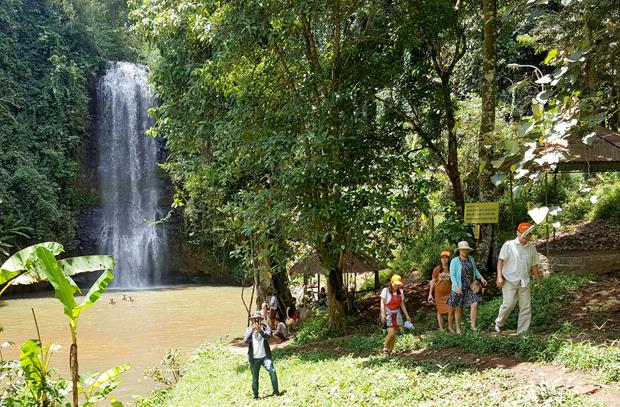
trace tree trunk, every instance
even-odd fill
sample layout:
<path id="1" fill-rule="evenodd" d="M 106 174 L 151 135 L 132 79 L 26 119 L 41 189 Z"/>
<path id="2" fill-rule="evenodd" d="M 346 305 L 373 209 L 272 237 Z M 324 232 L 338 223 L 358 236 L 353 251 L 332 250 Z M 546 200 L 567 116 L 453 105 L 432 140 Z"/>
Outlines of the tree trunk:
<path id="1" fill-rule="evenodd" d="M 342 270 L 336 265 L 329 274 L 327 281 L 328 309 L 328 318 L 329 316 L 328 324 L 331 329 L 339 329 L 344 327 L 346 320 L 346 309 L 345 304 L 346 298 L 346 294 L 343 288 Z"/>
<path id="2" fill-rule="evenodd" d="M 465 202 L 458 164 L 458 149 L 457 138 L 455 130 L 456 121 L 454 111 L 454 105 L 452 99 L 450 83 L 449 84 L 450 76 L 447 72 L 441 75 L 443 101 L 446 117 L 448 140 L 448 150 L 446 172 L 452 184 L 453 199 L 460 219 L 463 220 L 464 206 Z"/>
<path id="3" fill-rule="evenodd" d="M 490 164 L 493 152 L 496 109 L 496 42 L 497 20 L 497 7 L 496 0 L 482 0 L 484 21 L 483 56 L 482 70 L 483 77 L 481 89 L 481 118 L 478 142 L 478 150 L 480 169 L 478 189 L 480 202 L 492 201 L 496 199 L 495 189 L 490 180 L 491 172 Z M 493 255 L 492 251 L 494 235 L 497 228 L 495 224 L 482 224 L 480 230 L 480 238 L 477 245 L 480 266 L 487 272 L 493 270 Z"/>

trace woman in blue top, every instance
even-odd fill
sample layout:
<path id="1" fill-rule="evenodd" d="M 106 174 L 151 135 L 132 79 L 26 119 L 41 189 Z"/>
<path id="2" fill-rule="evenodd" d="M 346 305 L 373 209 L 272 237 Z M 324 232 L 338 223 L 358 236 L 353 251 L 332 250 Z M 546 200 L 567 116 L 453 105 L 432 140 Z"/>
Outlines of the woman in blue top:
<path id="1" fill-rule="evenodd" d="M 473 250 L 469 245 L 467 241 L 460 241 L 457 248 L 458 256 L 452 259 L 450 265 L 451 293 L 447 301 L 447 305 L 455 308 L 455 314 L 456 330 L 457 334 L 461 333 L 460 326 L 463 306 L 471 306 L 471 329 L 476 331 L 477 308 L 480 298 L 479 294 L 473 292 L 470 286 L 475 280 L 479 280 L 485 288 L 487 283 L 478 270 L 474 260 L 469 254 Z"/>

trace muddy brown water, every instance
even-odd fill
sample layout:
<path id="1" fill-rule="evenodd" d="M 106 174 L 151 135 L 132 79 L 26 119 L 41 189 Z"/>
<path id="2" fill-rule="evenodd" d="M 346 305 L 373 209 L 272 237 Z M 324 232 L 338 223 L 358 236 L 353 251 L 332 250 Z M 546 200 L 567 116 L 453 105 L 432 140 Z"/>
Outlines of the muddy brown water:
<path id="1" fill-rule="evenodd" d="M 91 307 L 82 312 L 78 325 L 78 341 L 80 374 L 95 371 L 101 372 L 123 363 L 130 363 L 133 367 L 122 376 L 122 384 L 111 394 L 123 402 L 133 401 L 132 395 L 148 393 L 154 386 L 152 380 L 144 377 L 144 369 L 158 365 L 168 348 L 178 348 L 186 358 L 205 341 L 216 341 L 220 338 L 226 339 L 242 335 L 246 325 L 246 312 L 241 299 L 241 287 L 198 287 L 194 286 L 142 291 L 117 291 L 107 292 Z M 69 379 L 68 354 L 71 339 L 69 326 L 60 301 L 50 296 L 28 296 L 15 299 L 0 300 L 0 325 L 5 329 L 0 334 L 0 342 L 11 341 L 16 345 L 2 351 L 4 358 L 19 358 L 19 345 L 28 339 L 37 337 L 30 308 L 35 308 L 43 343 L 56 342 L 63 348 L 54 355 L 51 366 Z M 134 302 L 122 301 L 122 294 L 130 295 Z M 245 289 L 247 303 L 251 292 Z M 110 304 L 111 299 L 115 299 L 115 304 Z"/>

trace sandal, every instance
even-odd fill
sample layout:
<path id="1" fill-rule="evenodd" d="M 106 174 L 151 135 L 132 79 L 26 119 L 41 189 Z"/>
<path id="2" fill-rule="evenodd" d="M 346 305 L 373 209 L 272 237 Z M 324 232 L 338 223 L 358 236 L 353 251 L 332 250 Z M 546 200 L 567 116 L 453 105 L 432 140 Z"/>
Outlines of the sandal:
<path id="1" fill-rule="evenodd" d="M 383 352 L 385 355 L 390 355 L 391 353 L 391 351 L 389 349 L 385 348 L 384 347 Z"/>

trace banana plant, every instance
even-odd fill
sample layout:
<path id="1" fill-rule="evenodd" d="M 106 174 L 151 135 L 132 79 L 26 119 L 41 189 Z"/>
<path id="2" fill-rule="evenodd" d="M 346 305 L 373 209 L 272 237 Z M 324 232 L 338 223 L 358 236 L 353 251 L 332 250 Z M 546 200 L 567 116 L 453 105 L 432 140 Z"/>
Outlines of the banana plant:
<path id="1" fill-rule="evenodd" d="M 55 256 L 63 251 L 62 245 L 54 242 L 47 242 L 28 247 L 18 252 L 8 259 L 0 268 L 0 286 L 5 285 L 0 291 L 0 295 L 16 278 L 24 279 L 24 283 L 32 282 L 47 279 L 54 288 L 55 296 L 63 305 L 65 314 L 69 320 L 72 342 L 70 350 L 70 366 L 72 378 L 72 394 L 74 407 L 78 407 L 78 383 L 79 379 L 77 335 L 78 320 L 81 313 L 96 302 L 113 278 L 114 260 L 112 256 L 88 256 L 57 260 Z M 85 271 L 95 271 L 104 270 L 78 305 L 74 296 L 81 293 L 79 288 L 70 276 Z"/>
<path id="2" fill-rule="evenodd" d="M 113 391 L 120 383 L 118 377 L 132 367 L 128 364 L 123 364 L 110 369 L 100 375 L 96 372 L 86 375 L 81 378 L 81 382 L 83 386 L 81 390 L 86 400 L 82 407 L 94 407 L 96 403 L 105 399 L 109 393 Z M 112 400 L 112 406 L 122 406 L 123 405 L 119 402 Z"/>

